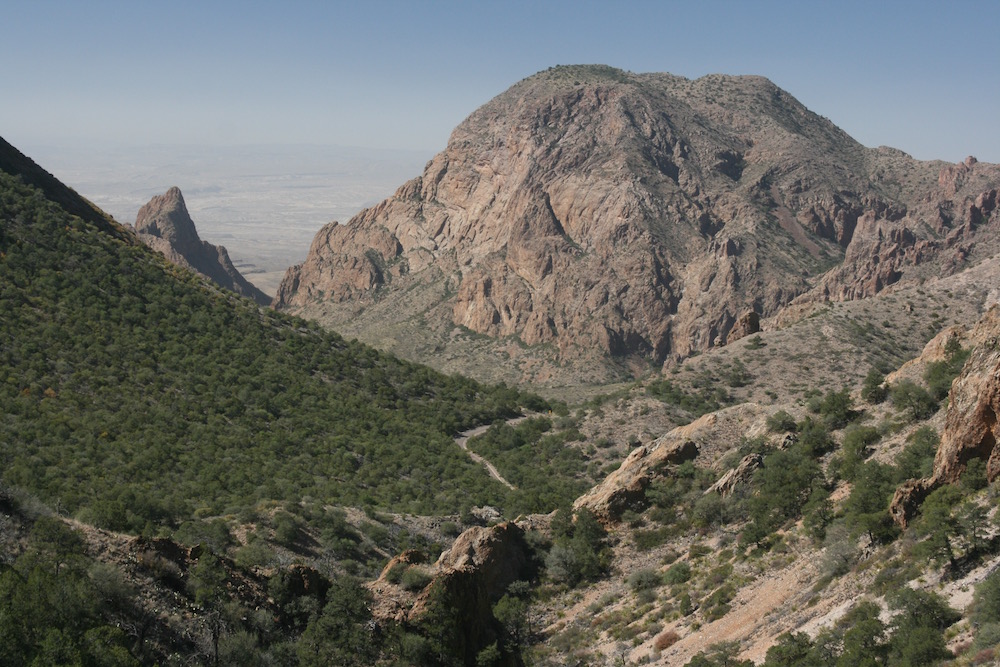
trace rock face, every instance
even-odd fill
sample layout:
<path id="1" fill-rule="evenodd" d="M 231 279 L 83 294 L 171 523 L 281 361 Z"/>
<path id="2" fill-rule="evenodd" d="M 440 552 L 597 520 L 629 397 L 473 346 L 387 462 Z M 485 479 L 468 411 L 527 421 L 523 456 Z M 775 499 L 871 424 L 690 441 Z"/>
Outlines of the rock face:
<path id="1" fill-rule="evenodd" d="M 422 562 L 422 555 L 412 551 L 405 552 L 390 561 L 379 579 L 370 586 L 376 598 L 374 613 L 377 619 L 418 625 L 430 615 L 445 613 L 449 618 L 461 620 L 453 629 L 454 635 L 450 637 L 452 654 L 462 656 L 466 664 L 475 664 L 478 652 L 501 637 L 502 629 L 492 612 L 492 607 L 512 583 L 526 577 L 529 564 L 529 549 L 522 529 L 511 521 L 490 527 L 473 527 L 460 534 L 450 549 L 444 551 L 431 569 L 433 577 L 429 584 L 415 596 L 403 596 L 385 581 L 387 573 L 398 564 L 413 564 Z M 522 665 L 517 655 L 505 655 L 503 665 Z"/>
<path id="2" fill-rule="evenodd" d="M 968 335 L 967 341 L 975 345 L 961 373 L 952 384 L 947 415 L 934 465 L 934 472 L 929 479 L 907 481 L 897 489 L 889 509 L 895 521 L 904 527 L 913 516 L 923 499 L 938 486 L 958 481 L 971 460 L 980 459 L 986 463 L 987 477 L 991 483 L 1000 476 L 1000 448 L 996 447 L 999 430 L 996 417 L 1000 411 L 1000 307 L 994 305 Z"/>
<path id="3" fill-rule="evenodd" d="M 633 74 L 599 66 L 555 68 L 526 79 L 477 110 L 454 131 L 446 149 L 429 162 L 422 175 L 403 185 L 393 196 L 342 225 L 330 224 L 316 236 L 306 262 L 289 270 L 275 298 L 274 306 L 310 316 L 374 342 L 392 319 L 414 323 L 415 330 L 439 343 L 415 358 L 434 364 L 460 331 L 552 349 L 555 362 L 596 354 L 641 368 L 681 358 L 753 331 L 753 317 L 772 317 L 834 267 L 811 298 L 853 298 L 872 294 L 901 279 L 910 265 L 946 253 L 959 269 L 978 228 L 996 223 L 995 193 L 1000 173 L 995 165 L 922 163 L 892 149 L 867 149 L 764 78 L 713 75 L 693 81 L 667 74 Z"/>
<path id="4" fill-rule="evenodd" d="M 760 468 L 763 463 L 763 455 L 756 453 L 752 453 L 745 456 L 736 467 L 729 470 L 704 492 L 705 494 L 716 493 L 724 497 L 731 495 L 737 488 L 749 485 L 756 470 Z"/>
<path id="5" fill-rule="evenodd" d="M 754 403 L 746 403 L 707 414 L 686 425 L 675 428 L 649 444 L 636 447 L 614 472 L 574 502 L 574 509 L 588 509 L 604 522 L 616 522 L 625 510 L 640 511 L 646 507 L 645 493 L 651 483 L 670 474 L 672 469 L 685 462 L 698 459 L 700 465 L 716 460 L 738 446 L 744 437 L 754 437 L 765 433 L 768 410 Z M 739 466 L 741 473 L 730 471 L 729 475 L 751 476 L 754 471 L 748 457 Z M 729 488 L 739 483 L 738 479 L 731 479 Z M 726 490 L 719 488 L 713 490 L 725 494 Z"/>
<path id="6" fill-rule="evenodd" d="M 164 194 L 155 197 L 139 210 L 134 227 L 140 239 L 148 246 L 164 255 L 169 261 L 193 270 L 225 288 L 252 299 L 260 305 L 269 305 L 270 299 L 260 290 L 246 280 L 233 265 L 224 247 L 214 245 L 200 239 L 185 204 L 181 191 L 173 186 Z"/>

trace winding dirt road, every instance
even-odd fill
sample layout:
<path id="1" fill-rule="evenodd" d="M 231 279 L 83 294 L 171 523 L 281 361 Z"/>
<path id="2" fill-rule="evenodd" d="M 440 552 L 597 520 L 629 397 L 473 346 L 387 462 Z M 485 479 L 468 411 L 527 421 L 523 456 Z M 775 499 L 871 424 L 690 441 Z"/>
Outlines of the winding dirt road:
<path id="1" fill-rule="evenodd" d="M 490 476 L 511 490 L 516 490 L 517 487 L 512 484 L 503 477 L 492 463 L 473 451 L 469 450 L 468 443 L 469 438 L 484 434 L 490 427 L 490 425 L 485 425 L 460 433 L 455 440 L 459 447 L 468 454 L 473 461 L 485 467 Z M 512 426 L 526 419 L 528 417 L 522 416 L 507 421 L 507 424 Z"/>

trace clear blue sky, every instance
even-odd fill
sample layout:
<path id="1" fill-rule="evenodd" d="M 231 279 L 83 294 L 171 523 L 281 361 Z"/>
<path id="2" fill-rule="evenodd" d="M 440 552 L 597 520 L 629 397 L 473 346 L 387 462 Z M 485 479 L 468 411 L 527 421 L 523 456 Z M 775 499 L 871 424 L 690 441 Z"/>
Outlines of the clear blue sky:
<path id="1" fill-rule="evenodd" d="M 202 144 L 313 143 L 427 150 L 429 154 L 444 147 L 451 129 L 478 106 L 522 78 L 556 64 L 603 63 L 637 72 L 666 71 L 693 78 L 709 73 L 762 74 L 869 146 L 892 145 L 920 158 L 958 160 L 969 154 L 1000 163 L 1000 46 L 997 39 L 1000 1 L 734 2 L 441 1 L 437 2 L 359 0 L 347 2 L 89 1 L 5 0 L 0 23 L 0 135 L 18 146 L 71 142 Z"/>

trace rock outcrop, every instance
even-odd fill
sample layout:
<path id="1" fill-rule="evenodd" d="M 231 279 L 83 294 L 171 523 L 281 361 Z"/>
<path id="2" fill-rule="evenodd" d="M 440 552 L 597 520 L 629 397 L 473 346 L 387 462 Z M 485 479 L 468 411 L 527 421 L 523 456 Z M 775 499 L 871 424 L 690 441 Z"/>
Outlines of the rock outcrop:
<path id="1" fill-rule="evenodd" d="M 699 451 L 697 443 L 691 440 L 666 440 L 660 439 L 649 447 L 641 446 L 633 450 L 617 470 L 613 472 L 591 492 L 577 499 L 574 505 L 575 509 L 586 508 L 594 512 L 599 518 L 612 521 L 617 520 L 625 510 L 642 510 L 646 489 L 653 480 L 666 474 L 668 468 L 692 460 L 697 457 Z"/>
<path id="2" fill-rule="evenodd" d="M 974 346 L 961 374 L 954 380 L 949 396 L 949 406 L 931 478 L 919 480 L 910 480 L 898 488 L 891 503 L 890 512 L 897 523 L 904 527 L 914 515 L 923 499 L 937 487 L 958 481 L 971 460 L 978 459 L 986 464 L 987 478 L 991 483 L 1000 476 L 1000 448 L 996 447 L 999 430 L 996 417 L 1000 411 L 1000 307 L 993 306 L 967 336 L 967 341 Z"/>
<path id="3" fill-rule="evenodd" d="M 164 194 L 155 197 L 139 210 L 134 227 L 141 241 L 163 255 L 171 262 L 193 270 L 223 287 L 253 300 L 261 305 L 270 305 L 270 298 L 244 278 L 233 265 L 225 248 L 201 240 L 186 207 L 181 191 L 176 187 L 172 187 Z"/>
<path id="4" fill-rule="evenodd" d="M 446 149 L 391 197 L 342 225 L 330 224 L 317 234 L 305 263 L 288 270 L 274 306 L 315 318 L 376 343 L 390 324 L 409 322 L 408 335 L 434 341 L 411 357 L 435 365 L 464 331 L 552 351 L 550 362 L 561 362 L 594 355 L 624 363 L 637 371 L 735 340 L 811 289 L 813 299 L 847 299 L 870 295 L 900 280 L 911 265 L 975 246 L 978 227 L 995 226 L 995 191 L 1000 178 L 998 167 L 974 162 L 946 175 L 943 163 L 922 163 L 891 149 L 867 149 L 764 78 L 711 75 L 694 81 L 667 74 L 633 74 L 601 66 L 555 68 L 524 80 L 479 109 L 454 130 Z M 503 349 L 515 361 L 527 353 L 513 345 Z M 835 270 L 813 291 L 813 284 L 833 266 Z M 524 379 L 545 377 L 535 366 Z"/>
<path id="5" fill-rule="evenodd" d="M 387 575 L 393 567 L 412 565 L 422 562 L 423 558 L 419 552 L 407 551 L 391 560 L 378 580 L 369 586 L 375 596 L 374 614 L 377 620 L 414 625 L 421 625 L 430 617 L 456 619 L 461 622 L 446 628 L 436 627 L 435 632 L 449 632 L 451 654 L 462 656 L 467 664 L 474 664 L 479 651 L 501 637 L 502 629 L 491 609 L 512 583 L 529 576 L 529 549 L 522 529 L 514 522 L 505 522 L 491 527 L 471 527 L 458 537 L 450 549 L 444 551 L 429 571 L 433 575 L 431 581 L 415 595 L 406 595 L 388 582 Z M 521 664 L 517 655 L 505 655 L 503 664 Z"/>
<path id="6" fill-rule="evenodd" d="M 768 410 L 756 404 L 746 403 L 707 414 L 686 425 L 675 428 L 649 444 L 642 445 L 633 450 L 617 469 L 589 491 L 578 498 L 573 505 L 575 509 L 587 508 L 604 522 L 616 522 L 625 510 L 641 511 L 646 505 L 646 490 L 653 482 L 668 475 L 679 465 L 697 458 L 700 465 L 708 465 L 737 448 L 744 437 L 754 437 L 765 433 Z"/>
<path id="7" fill-rule="evenodd" d="M 738 487 L 749 486 L 755 472 L 763 463 L 763 455 L 758 453 L 752 453 L 745 456 L 736 467 L 729 470 L 704 492 L 706 494 L 715 493 L 725 497 L 731 495 Z"/>

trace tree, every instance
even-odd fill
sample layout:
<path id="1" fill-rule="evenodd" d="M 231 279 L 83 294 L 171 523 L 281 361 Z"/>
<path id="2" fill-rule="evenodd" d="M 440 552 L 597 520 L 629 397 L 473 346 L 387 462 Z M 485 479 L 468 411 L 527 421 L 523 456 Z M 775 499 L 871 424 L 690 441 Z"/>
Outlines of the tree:
<path id="1" fill-rule="evenodd" d="M 786 520 L 798 515 L 812 494 L 813 486 L 821 471 L 816 462 L 797 447 L 792 449 L 776 451 L 765 458 L 763 466 L 755 474 L 754 483 L 757 493 L 749 499 L 749 512 L 752 522 L 744 531 L 743 542 L 760 544 L 764 537 L 780 527 Z"/>
<path id="2" fill-rule="evenodd" d="M 842 652 L 836 662 L 836 667 L 877 667 L 883 664 L 888 650 L 885 637 L 886 627 L 879 618 L 881 609 L 875 603 L 864 601 L 856 605 L 838 624 L 844 628 Z"/>
<path id="3" fill-rule="evenodd" d="M 517 653 L 526 645 L 530 637 L 530 631 L 528 613 L 531 604 L 528 598 L 530 591 L 527 582 L 514 582 L 493 608 L 493 614 L 503 627 L 505 636 L 504 646 L 510 652 Z"/>
<path id="4" fill-rule="evenodd" d="M 734 641 L 711 644 L 707 650 L 696 654 L 684 667 L 754 667 L 754 662 L 747 660 L 739 660 L 740 644 Z"/>
<path id="5" fill-rule="evenodd" d="M 1000 570 L 996 570 L 975 587 L 974 602 L 972 617 L 977 624 L 994 623 L 1000 623 Z"/>
<path id="6" fill-rule="evenodd" d="M 888 393 L 887 389 L 884 386 L 884 376 L 877 368 L 873 367 L 868 373 L 864 379 L 861 392 L 861 396 L 864 400 L 873 405 L 882 403 L 885 399 Z"/>
<path id="7" fill-rule="evenodd" d="M 947 650 L 943 632 L 960 619 L 961 615 L 949 606 L 942 597 L 934 593 L 909 588 L 904 586 L 890 601 L 893 608 L 898 611 L 892 622 L 893 631 L 890 646 L 892 664 L 904 667 L 918 667 L 932 665 L 953 655 Z"/>
<path id="8" fill-rule="evenodd" d="M 872 461 L 861 465 L 851 490 L 851 494 L 845 504 L 844 511 L 847 524 L 852 526 L 852 538 L 866 532 L 872 544 L 883 544 L 894 539 L 898 531 L 888 512 L 889 502 L 895 490 L 895 472 L 891 466 Z"/>
<path id="9" fill-rule="evenodd" d="M 342 577 L 333 582 L 327 594 L 327 602 L 320 615 L 310 622 L 298 643 L 296 652 L 303 667 L 318 667 L 328 665 L 361 666 L 374 664 L 378 653 L 369 630 L 371 618 L 370 606 L 372 602 L 371 593 L 350 577 Z"/>
<path id="10" fill-rule="evenodd" d="M 196 604 L 206 608 L 213 605 L 219 598 L 227 578 L 225 570 L 217 557 L 209 551 L 203 551 L 196 564 L 191 571 L 187 586 L 189 591 L 194 596 Z"/>
<path id="11" fill-rule="evenodd" d="M 767 651 L 764 667 L 812 667 L 810 660 L 810 653 L 813 646 L 812 642 L 805 633 L 785 633 L 779 637 L 777 643 Z"/>
<path id="12" fill-rule="evenodd" d="M 957 486 L 948 484 L 930 493 L 921 506 L 919 519 L 913 526 L 915 533 L 925 539 L 916 546 L 917 551 L 938 563 L 946 561 L 954 563 L 956 556 L 953 541 L 962 534 L 962 525 L 954 520 L 953 509 L 958 507 L 962 499 L 961 491 Z"/>
<path id="13" fill-rule="evenodd" d="M 939 403 L 926 390 L 909 380 L 903 380 L 889 388 L 893 406 L 897 409 L 906 412 L 911 420 L 920 420 L 929 418 L 939 409 Z"/>

